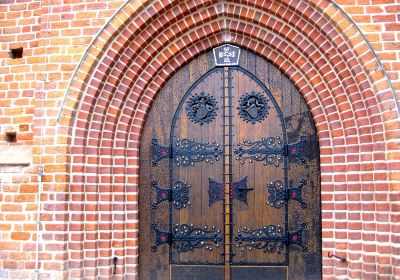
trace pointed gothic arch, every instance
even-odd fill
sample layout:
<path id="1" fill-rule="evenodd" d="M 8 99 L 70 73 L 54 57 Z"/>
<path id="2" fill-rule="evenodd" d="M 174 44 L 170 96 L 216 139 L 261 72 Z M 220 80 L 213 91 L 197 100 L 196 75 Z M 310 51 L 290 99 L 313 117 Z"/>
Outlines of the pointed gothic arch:
<path id="1" fill-rule="evenodd" d="M 329 1 L 262 1 L 250 0 L 237 4 L 214 0 L 198 1 L 135 1 L 126 2 L 94 40 L 76 71 L 67 91 L 58 122 L 58 135 L 66 138 L 71 147 L 70 162 L 69 200 L 65 202 L 70 212 L 85 213 L 83 221 L 69 220 L 69 230 L 76 229 L 79 233 L 76 238 L 67 241 L 70 258 L 66 264 L 73 278 L 83 274 L 97 275 L 101 269 L 111 269 L 110 255 L 116 254 L 123 259 L 118 265 L 117 274 L 135 275 L 137 259 L 137 209 L 138 153 L 141 131 L 148 111 L 159 90 L 182 65 L 214 47 L 226 42 L 232 43 L 254 52 L 270 61 L 289 77 L 303 95 L 314 117 L 320 141 L 322 184 L 322 209 L 327 213 L 333 210 L 337 201 L 344 209 L 363 206 L 360 197 L 354 201 L 343 201 L 333 196 L 333 190 L 361 191 L 366 189 L 390 192 L 393 188 L 390 178 L 397 178 L 397 172 L 389 170 L 390 151 L 397 147 L 388 143 L 397 141 L 390 131 L 392 126 L 398 126 L 399 115 L 395 94 L 379 61 L 360 32 L 338 7 Z M 336 249 L 333 239 L 339 235 L 333 225 L 333 218 L 327 214 L 323 223 L 324 237 L 323 250 L 347 252 L 353 246 L 345 238 Z M 334 271 L 336 264 L 326 259 L 324 269 Z M 84 254 L 90 254 L 94 261 L 83 264 Z M 360 265 L 360 260 L 350 260 L 355 266 Z"/>

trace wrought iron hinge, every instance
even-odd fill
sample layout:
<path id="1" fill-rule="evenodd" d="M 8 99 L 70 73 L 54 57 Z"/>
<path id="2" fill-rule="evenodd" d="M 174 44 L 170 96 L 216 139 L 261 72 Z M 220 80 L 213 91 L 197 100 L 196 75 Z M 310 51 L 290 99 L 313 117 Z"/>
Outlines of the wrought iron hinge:
<path id="1" fill-rule="evenodd" d="M 180 209 L 185 208 L 190 205 L 189 196 L 189 189 L 192 186 L 186 182 L 176 181 L 171 188 L 163 188 L 159 185 L 157 181 L 152 181 L 151 186 L 155 188 L 157 193 L 156 202 L 152 204 L 152 209 L 157 209 L 159 204 L 164 201 L 171 201 L 176 209 Z"/>
<path id="2" fill-rule="evenodd" d="M 213 164 L 214 162 L 219 160 L 223 153 L 222 149 L 219 148 L 219 144 L 206 142 L 204 143 L 195 142 L 194 140 L 190 139 L 177 139 L 174 145 L 167 146 L 163 146 L 158 143 L 157 139 L 152 139 L 152 162 L 153 166 L 157 166 L 159 161 L 166 158 L 171 158 L 177 166 L 193 166 L 196 162 L 200 162 L 204 161 Z"/>
<path id="3" fill-rule="evenodd" d="M 291 231 L 288 232 L 287 237 L 286 244 L 289 245 L 296 245 L 300 247 L 303 253 L 304 252 L 308 252 L 309 249 L 307 245 L 304 244 L 303 239 L 303 233 L 307 228 L 307 227 L 306 223 L 302 223 L 298 229 Z"/>
<path id="4" fill-rule="evenodd" d="M 293 231 L 287 232 L 285 235 L 281 225 L 268 225 L 261 228 L 253 229 L 246 227 L 238 231 L 237 235 L 234 236 L 234 240 L 236 247 L 241 248 L 242 251 L 256 249 L 262 249 L 266 253 L 282 253 L 284 249 L 284 245 L 295 245 L 300 247 L 303 252 L 308 252 L 308 247 L 303 242 L 303 232 L 307 227 L 305 223 L 302 223 L 299 228 Z"/>
<path id="5" fill-rule="evenodd" d="M 279 136 L 277 137 L 273 137 L 263 138 L 259 141 L 243 140 L 243 143 L 237 143 L 238 148 L 235 148 L 234 153 L 237 155 L 236 158 L 238 160 L 243 164 L 248 160 L 250 162 L 257 161 L 264 162 L 264 165 L 274 165 L 278 167 L 281 162 L 283 162 L 283 157 L 291 156 L 297 158 L 301 164 L 307 163 L 307 160 L 303 154 L 303 150 L 302 146 L 307 142 L 305 136 L 301 136 L 299 140 L 292 144 L 286 145 L 282 145 L 282 140 Z"/>
<path id="6" fill-rule="evenodd" d="M 297 142 L 287 145 L 286 146 L 285 151 L 287 156 L 291 156 L 297 158 L 300 163 L 302 164 L 306 164 L 307 162 L 307 160 L 304 154 L 303 147 L 305 143 L 306 145 L 306 137 L 304 136 L 300 136 L 300 138 Z"/>
<path id="7" fill-rule="evenodd" d="M 288 188 L 284 187 L 283 181 L 277 180 L 267 185 L 268 190 L 269 194 L 267 204 L 273 207 L 277 208 L 281 208 L 284 204 L 286 202 L 290 200 L 294 200 L 299 202 L 302 208 L 307 208 L 307 204 L 302 198 L 302 189 L 307 183 L 306 179 L 301 179 L 299 184 L 297 186 Z"/>
<path id="8" fill-rule="evenodd" d="M 174 250 L 179 253 L 191 251 L 197 248 L 204 248 L 211 251 L 215 247 L 219 247 L 219 243 L 223 240 L 220 230 L 217 230 L 215 226 L 201 228 L 194 227 L 194 225 L 182 224 L 177 224 L 173 225 L 171 233 L 166 231 L 162 231 L 158 229 L 156 224 L 152 224 L 152 227 L 156 234 L 156 241 L 152 248 L 153 253 L 158 250 L 158 246 L 165 244 L 174 244 Z"/>
<path id="9" fill-rule="evenodd" d="M 153 223 L 152 226 L 153 230 L 154 230 L 156 235 L 156 239 L 155 243 L 152 247 L 151 250 L 154 252 L 156 252 L 158 247 L 159 246 L 163 244 L 169 244 L 171 239 L 170 237 L 170 233 L 165 231 L 162 231 L 158 229 L 156 224 Z"/>

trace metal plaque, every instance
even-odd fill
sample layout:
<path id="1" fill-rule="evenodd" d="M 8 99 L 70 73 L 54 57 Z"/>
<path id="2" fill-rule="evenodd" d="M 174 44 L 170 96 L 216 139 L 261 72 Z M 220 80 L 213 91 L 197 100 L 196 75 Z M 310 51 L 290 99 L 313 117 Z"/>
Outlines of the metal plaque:
<path id="1" fill-rule="evenodd" d="M 218 66 L 234 66 L 239 64 L 240 52 L 240 48 L 229 44 L 225 44 L 216 48 L 213 50 L 214 54 L 215 64 Z"/>

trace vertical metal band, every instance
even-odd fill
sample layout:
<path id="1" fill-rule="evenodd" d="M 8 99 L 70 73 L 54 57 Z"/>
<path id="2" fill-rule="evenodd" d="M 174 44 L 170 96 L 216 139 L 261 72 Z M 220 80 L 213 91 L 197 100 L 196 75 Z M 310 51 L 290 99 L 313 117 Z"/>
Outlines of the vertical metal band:
<path id="1" fill-rule="evenodd" d="M 231 258 L 231 218 L 230 195 L 230 187 L 231 159 L 231 153 L 230 149 L 231 145 L 230 132 L 230 92 L 229 69 L 228 67 L 224 67 L 223 77 L 224 81 L 223 85 L 224 85 L 223 99 L 224 109 L 223 115 L 224 121 L 224 127 L 223 131 L 224 135 L 224 172 L 225 194 L 224 210 L 225 214 L 225 268 L 225 280 L 230 280 L 231 278 L 230 264 Z"/>

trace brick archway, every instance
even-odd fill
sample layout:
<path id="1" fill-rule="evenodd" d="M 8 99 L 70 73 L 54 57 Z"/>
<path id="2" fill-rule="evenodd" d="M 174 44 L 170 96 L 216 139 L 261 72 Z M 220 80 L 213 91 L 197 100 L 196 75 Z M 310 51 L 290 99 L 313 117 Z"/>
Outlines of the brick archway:
<path id="1" fill-rule="evenodd" d="M 58 123 L 58 136 L 66 137 L 71 146 L 69 196 L 65 202 L 70 215 L 67 220 L 69 236 L 67 243 L 68 261 L 65 265 L 69 269 L 71 278 L 111 274 L 113 255 L 119 256 L 117 275 L 135 275 L 137 262 L 137 197 L 138 153 L 141 130 L 152 101 L 165 83 L 182 65 L 204 52 L 225 42 L 232 43 L 255 52 L 272 62 L 292 80 L 307 101 L 317 126 L 321 150 L 323 237 L 324 256 L 330 251 L 346 256 L 349 261 L 345 265 L 324 257 L 324 275 L 328 279 L 334 275 L 346 275 L 351 278 L 364 278 L 378 275 L 391 275 L 394 251 L 390 244 L 394 222 L 389 203 L 378 203 L 384 194 L 388 197 L 397 189 L 391 182 L 397 178 L 397 172 L 390 170 L 391 151 L 396 149 L 396 134 L 390 131 L 399 126 L 397 106 L 393 91 L 377 59 L 365 40 L 355 27 L 336 6 L 328 1 L 262 1 L 250 0 L 237 4 L 214 0 L 196 1 L 147 1 L 144 5 L 133 0 L 127 2 L 100 33 L 91 46 L 72 79 Z M 373 238 L 361 235 L 363 229 L 373 233 Z M 377 232 L 386 232 L 385 240 L 379 240 Z M 390 260 L 378 262 L 380 256 Z"/>

